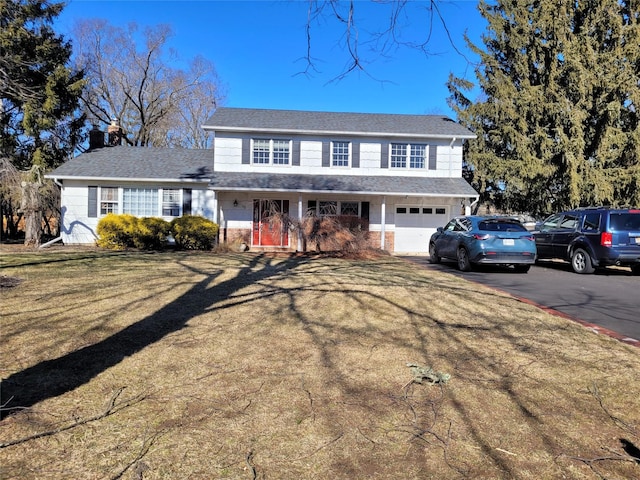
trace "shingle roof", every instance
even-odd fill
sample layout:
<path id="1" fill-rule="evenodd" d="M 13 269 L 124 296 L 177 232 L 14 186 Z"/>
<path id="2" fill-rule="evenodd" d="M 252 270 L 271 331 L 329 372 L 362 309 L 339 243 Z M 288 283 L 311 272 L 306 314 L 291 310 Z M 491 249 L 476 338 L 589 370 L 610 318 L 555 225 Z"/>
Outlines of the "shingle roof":
<path id="1" fill-rule="evenodd" d="M 196 150 L 165 148 L 119 147 L 106 147 L 85 153 L 65 163 L 47 176 L 58 179 L 132 180 L 141 181 L 195 181 L 208 183 L 213 190 L 226 191 L 244 190 L 249 191 L 337 193 L 422 196 L 423 195 L 476 197 L 477 193 L 463 178 L 436 178 L 381 176 L 282 174 L 229 172 L 212 172 L 213 154 L 211 150 Z"/>
<path id="2" fill-rule="evenodd" d="M 203 125 L 203 129 L 222 131 L 243 131 L 283 133 L 369 135 L 396 137 L 408 137 L 455 138 L 467 139 L 476 138 L 473 133 L 451 119 L 441 115 L 372 114 L 366 113 L 352 113 L 238 108 L 220 107 Z"/>
<path id="3" fill-rule="evenodd" d="M 215 172 L 212 176 L 210 186 L 215 190 L 234 191 L 238 190 L 283 192 L 334 193 L 422 196 L 426 195 L 437 196 L 454 196 L 477 197 L 477 192 L 462 178 L 431 178 L 419 177 L 320 175 L 252 173 L 222 172 Z"/>
<path id="4" fill-rule="evenodd" d="M 120 147 L 106 147 L 87 152 L 68 161 L 53 171 L 48 177 L 61 179 L 70 178 L 99 179 L 172 180 L 195 181 L 208 182 L 213 169 L 213 150 L 205 150 L 169 148 Z"/>

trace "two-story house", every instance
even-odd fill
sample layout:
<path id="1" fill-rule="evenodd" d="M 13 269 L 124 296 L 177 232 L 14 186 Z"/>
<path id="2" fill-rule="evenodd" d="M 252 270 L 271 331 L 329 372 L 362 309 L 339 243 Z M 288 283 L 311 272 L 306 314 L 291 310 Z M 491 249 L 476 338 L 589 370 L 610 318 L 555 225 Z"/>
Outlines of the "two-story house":
<path id="1" fill-rule="evenodd" d="M 60 185 L 62 214 L 61 234 L 64 244 L 94 243 L 98 220 L 108 213 L 128 213 L 140 216 L 158 216 L 168 220 L 186 214 L 202 215 L 220 224 L 220 241 L 234 241 L 241 237 L 253 248 L 301 249 L 299 240 L 285 229 L 274 233 L 268 217 L 275 209 L 296 220 L 306 215 L 329 216 L 358 216 L 368 220 L 371 244 L 394 253 L 427 253 L 430 234 L 477 200 L 478 195 L 462 177 L 463 143 L 475 137 L 470 131 L 448 118 L 438 115 L 404 115 L 219 108 L 202 127 L 214 134 L 213 148 L 209 150 L 166 149 L 118 146 L 95 148 L 69 161 L 48 175 Z"/>

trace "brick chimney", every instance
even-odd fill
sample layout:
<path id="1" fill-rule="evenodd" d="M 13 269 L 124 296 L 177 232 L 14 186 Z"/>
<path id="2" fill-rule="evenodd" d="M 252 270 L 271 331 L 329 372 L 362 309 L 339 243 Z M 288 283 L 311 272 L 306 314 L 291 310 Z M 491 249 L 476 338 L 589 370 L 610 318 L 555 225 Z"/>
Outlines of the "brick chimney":
<path id="1" fill-rule="evenodd" d="M 112 119 L 111 123 L 107 129 L 108 137 L 108 146 L 117 146 L 122 145 L 123 130 L 117 123 L 117 119 Z"/>
<path id="2" fill-rule="evenodd" d="M 103 148 L 105 145 L 105 136 L 104 132 L 100 130 L 98 124 L 93 124 L 93 128 L 89 133 L 89 150 L 95 150 L 93 149 Z"/>

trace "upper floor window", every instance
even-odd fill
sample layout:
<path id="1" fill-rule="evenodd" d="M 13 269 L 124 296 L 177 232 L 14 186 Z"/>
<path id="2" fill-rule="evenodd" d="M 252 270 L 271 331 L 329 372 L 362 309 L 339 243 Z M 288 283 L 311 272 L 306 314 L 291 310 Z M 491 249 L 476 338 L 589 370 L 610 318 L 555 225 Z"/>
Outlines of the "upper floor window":
<path id="1" fill-rule="evenodd" d="M 332 141 L 332 166 L 339 167 L 349 167 L 349 141 Z"/>
<path id="2" fill-rule="evenodd" d="M 426 165 L 427 151 L 427 145 L 421 144 L 399 144 L 391 143 L 391 153 L 390 164 L 391 168 L 407 168 L 407 166 L 411 169 L 424 169 Z"/>
<path id="3" fill-rule="evenodd" d="M 123 213 L 143 217 L 152 217 L 158 215 L 158 190 L 149 188 L 123 188 Z"/>
<path id="4" fill-rule="evenodd" d="M 105 215 L 109 213 L 118 213 L 118 187 L 101 187 L 100 191 L 100 214 Z"/>
<path id="5" fill-rule="evenodd" d="M 259 139 L 253 139 L 253 164 L 262 164 L 266 165 L 270 164 L 279 165 L 289 165 L 290 161 L 290 151 L 291 149 L 289 140 Z"/>

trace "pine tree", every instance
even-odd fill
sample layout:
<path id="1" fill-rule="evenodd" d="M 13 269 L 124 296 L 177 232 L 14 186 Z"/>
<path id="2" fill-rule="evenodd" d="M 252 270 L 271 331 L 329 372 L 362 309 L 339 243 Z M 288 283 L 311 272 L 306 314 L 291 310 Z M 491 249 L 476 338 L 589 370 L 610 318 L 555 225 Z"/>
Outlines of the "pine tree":
<path id="1" fill-rule="evenodd" d="M 475 72 L 482 97 L 474 102 L 466 96 L 473 86 L 470 82 L 452 76 L 449 81 L 450 104 L 457 113 L 460 121 L 478 135 L 478 139 L 468 144 L 466 158 L 468 165 L 467 176 L 481 193 L 482 200 L 504 210 L 526 212 L 539 215 L 571 207 L 599 204 L 623 205 L 640 204 L 640 127 L 640 14 L 637 0 L 590 0 L 582 2 L 506 0 L 494 3 L 480 2 L 479 9 L 489 24 L 483 42 L 486 50 L 467 42 L 482 60 Z"/>
<path id="2" fill-rule="evenodd" d="M 84 119 L 77 113 L 80 95 L 84 84 L 82 71 L 74 71 L 68 67 L 71 54 L 71 44 L 53 31 L 52 21 L 61 11 L 65 4 L 38 0 L 0 0 L 0 156 L 7 158 L 19 169 L 26 172 L 22 203 L 27 227 L 25 243 L 38 245 L 41 227 L 41 214 L 37 192 L 44 171 L 58 165 L 71 156 L 75 146 L 79 143 Z"/>

